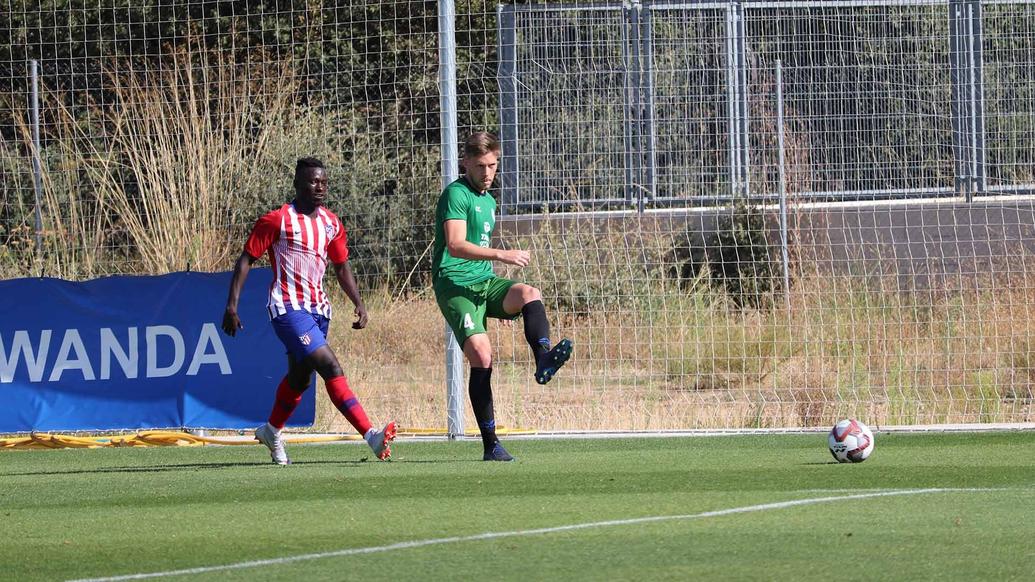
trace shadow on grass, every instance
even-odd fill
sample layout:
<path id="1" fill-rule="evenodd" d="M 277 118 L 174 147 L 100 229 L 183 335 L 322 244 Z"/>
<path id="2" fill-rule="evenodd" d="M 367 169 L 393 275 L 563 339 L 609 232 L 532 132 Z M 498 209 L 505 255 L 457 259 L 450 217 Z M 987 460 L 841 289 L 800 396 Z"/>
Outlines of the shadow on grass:
<path id="1" fill-rule="evenodd" d="M 19 476 L 65 475 L 88 474 L 121 473 L 154 473 L 183 471 L 216 470 L 261 466 L 278 467 L 270 462 L 247 461 L 239 462 L 197 463 L 169 464 L 142 466 L 102 467 L 87 469 L 50 470 L 15 472 L 0 472 L 0 477 Z M 360 460 L 344 460 L 322 461 L 303 461 L 293 462 L 291 466 L 322 465 L 361 466 L 366 463 Z"/>
<path id="2" fill-rule="evenodd" d="M 403 458 L 395 459 L 386 462 L 396 463 L 417 464 L 442 464 L 465 463 L 485 463 L 482 459 L 471 458 L 455 459 L 413 459 Z M 502 464 L 509 464 L 507 463 L 499 463 Z"/>
<path id="3" fill-rule="evenodd" d="M 268 461 L 242 461 L 235 462 L 191 463 L 151 465 L 145 466 L 128 466 L 102 467 L 87 469 L 50 470 L 12 472 L 0 472 L 0 477 L 62 475 L 120 473 L 157 473 L 183 471 L 217 470 L 252 467 L 280 467 Z M 332 466 L 353 467 L 376 464 L 380 462 L 361 458 L 352 460 L 345 459 L 337 460 L 308 460 L 292 461 L 291 465 L 281 470 L 289 470 L 293 467 L 320 466 L 328 465 Z M 387 463 L 403 463 L 410 464 L 425 463 L 436 464 L 484 462 L 478 459 L 432 459 L 418 460 L 396 459 Z"/>

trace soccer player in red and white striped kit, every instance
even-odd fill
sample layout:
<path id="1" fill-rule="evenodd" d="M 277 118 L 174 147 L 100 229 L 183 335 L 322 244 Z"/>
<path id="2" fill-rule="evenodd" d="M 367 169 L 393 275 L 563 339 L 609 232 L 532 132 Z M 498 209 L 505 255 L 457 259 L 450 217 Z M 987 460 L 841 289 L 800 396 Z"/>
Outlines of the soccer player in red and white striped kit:
<path id="1" fill-rule="evenodd" d="M 337 281 L 353 304 L 357 319 L 351 327 L 362 330 L 367 324 L 368 316 L 349 264 L 346 232 L 340 219 L 324 206 L 328 190 L 326 169 L 320 160 L 313 158 L 297 159 L 294 179 L 295 199 L 262 216 L 255 224 L 235 265 L 222 325 L 223 330 L 232 337 L 243 327 L 237 311 L 241 291 L 252 264 L 267 253 L 274 273 L 267 306 L 273 328 L 288 350 L 288 371 L 278 386 L 274 404 L 267 423 L 255 429 L 255 437 L 270 449 L 272 461 L 282 466 L 290 463 L 284 447 L 281 430 L 308 387 L 314 370 L 324 379 L 331 401 L 364 438 L 379 459 L 384 460 L 391 456 L 389 443 L 395 438 L 395 422 L 389 422 L 380 430 L 373 428 L 362 406 L 348 384 L 336 356 L 326 341 L 332 310 L 322 283 L 328 260 L 332 264 Z"/>

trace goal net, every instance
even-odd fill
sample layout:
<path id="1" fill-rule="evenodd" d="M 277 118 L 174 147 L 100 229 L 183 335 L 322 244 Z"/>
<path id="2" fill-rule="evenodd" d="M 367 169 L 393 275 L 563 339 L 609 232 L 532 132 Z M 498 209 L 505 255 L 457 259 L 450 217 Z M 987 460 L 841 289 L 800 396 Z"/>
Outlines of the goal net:
<path id="1" fill-rule="evenodd" d="M 474 1 L 454 7 L 458 138 L 485 128 L 503 142 L 496 244 L 533 251 L 530 267 L 496 272 L 542 289 L 555 340 L 566 336 L 576 343 L 572 362 L 547 386 L 537 385 L 521 326 L 491 325 L 497 418 L 501 426 L 541 431 L 817 427 L 854 415 L 872 426 L 1032 422 L 1035 373 L 1035 280 L 1031 252 L 1035 247 L 1035 2 L 1024 0 L 912 0 L 502 3 Z M 105 0 L 40 3 L 11 0 L 0 15 L 0 277 L 50 276 L 81 280 L 110 274 L 229 270 L 255 217 L 291 198 L 291 173 L 296 157 L 319 156 L 330 168 L 330 205 L 349 231 L 352 264 L 372 315 L 368 330 L 348 330 L 348 301 L 340 294 L 331 343 L 367 410 L 408 427 L 442 428 L 446 416 L 443 324 L 429 286 L 434 204 L 442 187 L 439 11 L 435 3 L 406 0 L 354 3 L 285 0 L 260 4 L 228 1 L 115 3 Z M 344 421 L 321 399 L 316 430 L 345 430 Z"/>

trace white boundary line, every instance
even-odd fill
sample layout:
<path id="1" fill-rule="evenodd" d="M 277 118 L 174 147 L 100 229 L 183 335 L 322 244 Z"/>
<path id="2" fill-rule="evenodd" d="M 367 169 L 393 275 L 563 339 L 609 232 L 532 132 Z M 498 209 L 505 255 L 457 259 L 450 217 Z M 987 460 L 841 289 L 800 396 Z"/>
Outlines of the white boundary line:
<path id="1" fill-rule="evenodd" d="M 592 522 L 534 529 L 499 532 L 488 532 L 480 534 L 409 541 L 387 545 L 345 549 L 341 550 L 212 566 L 107 577 L 78 579 L 68 582 L 110 582 L 198 574 L 267 566 L 272 566 L 319 559 L 376 553 L 445 544 L 489 540 L 511 537 L 539 535 L 596 528 L 716 517 L 830 502 L 882 497 L 938 493 L 1003 491 L 995 488 L 926 488 L 927 489 L 892 490 L 846 495 L 811 498 L 738 507 L 692 514 L 646 517 Z"/>

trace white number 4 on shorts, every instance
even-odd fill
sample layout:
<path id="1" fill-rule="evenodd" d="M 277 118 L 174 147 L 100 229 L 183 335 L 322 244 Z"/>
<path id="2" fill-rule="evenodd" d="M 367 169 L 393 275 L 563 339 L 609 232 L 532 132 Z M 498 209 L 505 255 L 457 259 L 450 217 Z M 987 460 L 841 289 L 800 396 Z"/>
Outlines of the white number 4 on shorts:
<path id="1" fill-rule="evenodd" d="M 474 324 L 471 317 L 470 313 L 465 313 L 463 320 L 463 329 L 474 329 Z"/>

